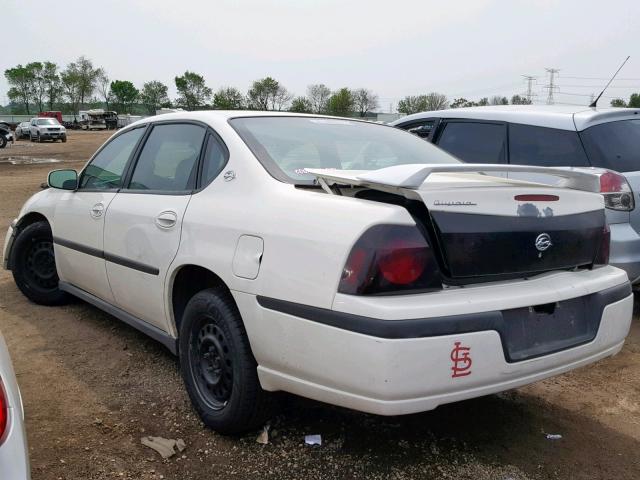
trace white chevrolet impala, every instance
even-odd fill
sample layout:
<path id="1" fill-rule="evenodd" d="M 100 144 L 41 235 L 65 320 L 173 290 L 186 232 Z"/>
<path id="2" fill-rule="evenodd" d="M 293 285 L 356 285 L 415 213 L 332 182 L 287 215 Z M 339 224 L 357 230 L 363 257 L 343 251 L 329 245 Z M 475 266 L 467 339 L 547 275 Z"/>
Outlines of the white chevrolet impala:
<path id="1" fill-rule="evenodd" d="M 21 291 L 36 304 L 58 305 L 75 295 L 145 332 L 178 354 L 186 388 L 204 423 L 221 432 L 234 433 L 258 426 L 269 413 L 275 391 L 285 391 L 333 404 L 383 415 L 407 414 L 432 409 L 438 405 L 510 389 L 565 372 L 619 352 L 630 327 L 633 297 L 625 272 L 607 265 L 609 240 L 598 176 L 574 171 L 509 165 L 467 165 L 412 134 L 387 126 L 329 117 L 269 113 L 218 111 L 168 114 L 144 119 L 114 134 L 80 172 L 60 170 L 49 173 L 49 187 L 29 199 L 7 233 L 3 257 Z M 558 176 L 561 187 L 511 180 L 503 175 L 522 170 Z"/>

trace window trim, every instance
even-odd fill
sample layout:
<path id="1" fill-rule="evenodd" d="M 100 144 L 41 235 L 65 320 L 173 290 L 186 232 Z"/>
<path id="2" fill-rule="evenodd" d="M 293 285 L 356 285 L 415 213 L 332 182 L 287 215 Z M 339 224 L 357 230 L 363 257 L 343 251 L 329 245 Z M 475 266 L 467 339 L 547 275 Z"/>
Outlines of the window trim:
<path id="1" fill-rule="evenodd" d="M 141 143 L 145 137 L 147 133 L 145 130 L 132 150 L 123 170 L 121 186 L 117 188 L 100 189 L 90 188 L 91 189 L 80 188 L 82 177 L 86 169 L 91 165 L 94 160 L 106 147 L 120 136 L 141 128 L 147 129 L 149 125 L 148 123 L 143 123 L 145 124 L 135 126 L 135 127 L 123 130 L 115 134 L 104 143 L 92 156 L 80 172 L 78 176 L 78 187 L 74 192 L 119 192 L 121 189 L 132 160 L 136 156 Z"/>
<path id="2" fill-rule="evenodd" d="M 475 123 L 499 125 L 503 126 L 504 132 L 505 147 L 504 150 L 504 158 L 502 162 L 493 162 L 491 163 L 504 164 L 510 164 L 509 135 L 509 122 L 492 120 L 456 118 L 441 118 L 437 127 L 433 128 L 438 130 L 433 133 L 432 143 L 438 146 L 447 124 L 452 123 Z M 471 163 L 464 160 L 460 159 L 464 163 Z"/>
<path id="3" fill-rule="evenodd" d="M 193 193 L 197 193 L 203 190 L 222 174 L 229 162 L 230 154 L 227 146 L 220 136 L 216 131 L 209 127 L 207 133 L 206 133 L 203 147 L 199 161 L 198 169 L 196 179 L 196 187 L 193 191 Z M 224 161 L 222 167 L 216 176 L 212 178 L 207 182 L 203 184 L 202 181 L 202 177 L 204 169 L 206 151 L 210 141 L 217 142 L 222 148 L 224 156 Z"/>
<path id="4" fill-rule="evenodd" d="M 149 127 L 143 136 L 139 145 L 125 172 L 124 179 L 118 193 L 133 194 L 168 195 L 179 196 L 190 195 L 197 191 L 198 179 L 198 175 L 203 162 L 204 150 L 208 136 L 208 132 L 212 129 L 209 125 L 203 122 L 194 120 L 163 120 L 165 121 L 150 122 Z M 130 189 L 129 187 L 140 156 L 149 137 L 156 126 L 165 125 L 188 125 L 186 124 L 196 125 L 204 128 L 205 130 L 198 157 L 196 161 L 197 165 L 196 180 L 194 186 L 190 189 L 173 191 L 167 190 L 137 189 Z"/>
<path id="5" fill-rule="evenodd" d="M 410 133 L 409 129 L 424 123 L 427 122 L 434 122 L 433 126 L 427 137 L 419 137 L 424 140 L 434 144 L 433 138 L 435 133 L 438 129 L 443 120 L 441 117 L 425 117 L 418 120 L 414 120 L 399 124 L 394 126 Z"/>

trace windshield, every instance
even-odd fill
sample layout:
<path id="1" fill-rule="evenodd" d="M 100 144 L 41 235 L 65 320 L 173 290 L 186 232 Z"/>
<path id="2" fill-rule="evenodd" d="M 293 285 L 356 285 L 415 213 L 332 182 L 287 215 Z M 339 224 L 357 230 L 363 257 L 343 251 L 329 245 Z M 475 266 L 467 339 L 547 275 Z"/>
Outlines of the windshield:
<path id="1" fill-rule="evenodd" d="M 45 119 L 41 119 L 37 120 L 37 124 L 40 125 L 57 125 L 59 124 L 57 120 L 58 119 L 51 118 L 47 118 Z"/>
<path id="2" fill-rule="evenodd" d="M 585 148 L 593 166 L 605 168 L 623 172 L 636 171 L 640 170 L 640 119 L 634 119 L 605 123 L 591 127 L 580 133 Z"/>
<path id="3" fill-rule="evenodd" d="M 281 181 L 298 184 L 311 184 L 315 177 L 307 172 L 306 168 L 328 168 L 342 170 L 373 170 L 392 166 L 408 164 L 427 164 L 460 163 L 457 159 L 433 145 L 409 133 L 393 127 L 358 121 L 317 117 L 244 117 L 230 120 L 230 123 L 270 174 Z"/>

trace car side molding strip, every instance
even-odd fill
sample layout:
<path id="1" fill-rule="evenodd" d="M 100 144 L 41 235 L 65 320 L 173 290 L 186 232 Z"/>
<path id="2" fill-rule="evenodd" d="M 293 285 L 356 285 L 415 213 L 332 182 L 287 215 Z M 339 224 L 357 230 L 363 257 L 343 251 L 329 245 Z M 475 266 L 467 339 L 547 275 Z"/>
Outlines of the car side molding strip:
<path id="1" fill-rule="evenodd" d="M 178 347 L 177 339 L 172 337 L 162 330 L 97 297 L 92 294 L 70 284 L 65 282 L 59 281 L 59 289 L 66 292 L 87 302 L 115 317 L 159 342 L 171 351 L 172 354 L 177 355 Z"/>
<path id="2" fill-rule="evenodd" d="M 159 275 L 159 269 L 155 267 L 151 266 L 109 253 L 68 240 L 57 237 L 53 237 L 53 242 L 58 245 L 75 250 L 88 255 L 103 259 L 106 261 L 120 265 L 129 268 L 140 271 L 147 274 L 155 275 Z"/>

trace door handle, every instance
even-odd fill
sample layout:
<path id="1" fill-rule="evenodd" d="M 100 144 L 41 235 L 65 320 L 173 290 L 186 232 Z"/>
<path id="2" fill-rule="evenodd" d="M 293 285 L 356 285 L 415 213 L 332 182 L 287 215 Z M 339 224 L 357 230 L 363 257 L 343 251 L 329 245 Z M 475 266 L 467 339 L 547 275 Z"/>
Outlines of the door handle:
<path id="1" fill-rule="evenodd" d="M 177 216 L 176 212 L 172 211 L 164 211 L 156 216 L 155 222 L 158 227 L 163 229 L 167 229 L 171 228 L 176 225 L 177 221 Z"/>
<path id="2" fill-rule="evenodd" d="M 95 204 L 90 210 L 90 214 L 93 218 L 97 218 L 101 217 L 104 211 L 104 204 L 100 202 L 100 203 Z"/>

